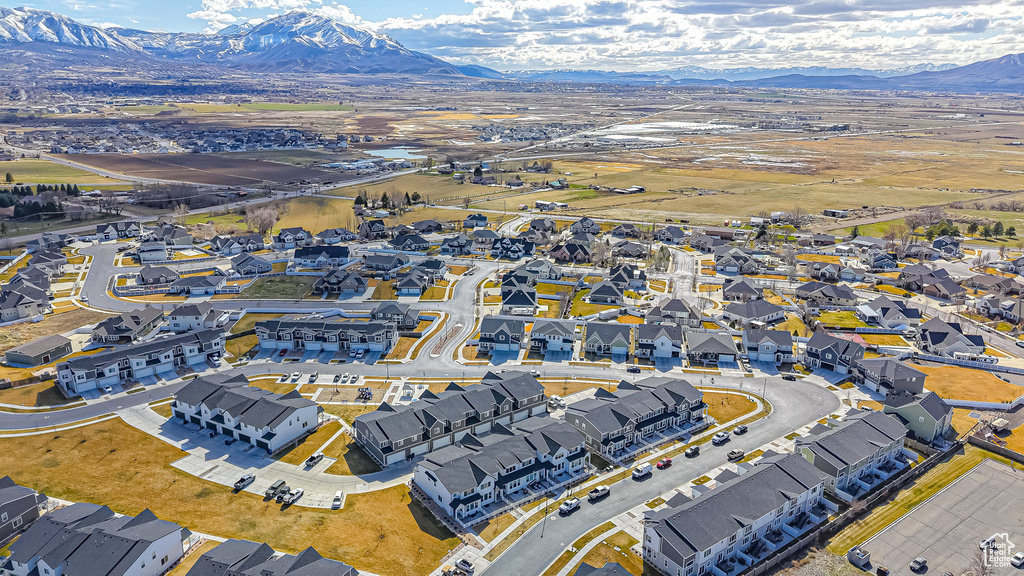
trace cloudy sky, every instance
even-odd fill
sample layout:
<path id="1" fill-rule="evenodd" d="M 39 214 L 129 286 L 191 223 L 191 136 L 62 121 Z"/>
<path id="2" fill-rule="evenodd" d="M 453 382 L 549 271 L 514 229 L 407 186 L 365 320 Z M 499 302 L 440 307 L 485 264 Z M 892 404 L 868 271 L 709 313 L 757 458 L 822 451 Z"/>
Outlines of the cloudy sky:
<path id="1" fill-rule="evenodd" d="M 314 11 L 391 36 L 408 47 L 464 64 L 481 64 L 500 69 L 575 68 L 618 70 L 658 70 L 694 65 L 716 68 L 748 66 L 809 66 L 890 68 L 928 62 L 962 64 L 1024 50 L 1024 0 L 975 1 L 933 0 L 637 0 L 351 0 L 343 3 L 329 0 L 36 0 L 25 5 L 60 12 L 87 23 L 109 24 L 164 31 L 214 31 L 231 24 L 259 21 L 294 10 Z"/>

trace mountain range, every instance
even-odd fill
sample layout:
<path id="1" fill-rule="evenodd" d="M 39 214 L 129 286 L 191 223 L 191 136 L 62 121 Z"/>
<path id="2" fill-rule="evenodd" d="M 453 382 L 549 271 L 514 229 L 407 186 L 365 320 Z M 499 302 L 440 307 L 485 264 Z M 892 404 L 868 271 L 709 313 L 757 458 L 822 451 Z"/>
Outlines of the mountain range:
<path id="1" fill-rule="evenodd" d="M 714 69 L 688 65 L 658 72 L 621 72 L 594 70 L 540 70 L 501 72 L 479 65 L 455 65 L 428 54 L 407 49 L 391 37 L 350 26 L 324 16 L 306 12 L 293 12 L 253 25 L 230 26 L 214 34 L 154 32 L 123 28 L 103 28 L 86 25 L 60 14 L 29 8 L 0 8 L 0 43 L 11 49 L 0 49 L 0 63 L 29 54 L 39 54 L 47 66 L 80 66 L 97 58 L 109 63 L 126 62 L 136 67 L 205 65 L 259 73 L 396 74 L 546 82 L 682 85 L 723 85 L 760 88 L 873 89 L 975 92 L 1024 92 L 1024 54 L 1009 55 L 964 66 L 921 64 L 903 68 L 875 70 L 856 68 L 802 67 L 770 68 L 753 67 Z"/>

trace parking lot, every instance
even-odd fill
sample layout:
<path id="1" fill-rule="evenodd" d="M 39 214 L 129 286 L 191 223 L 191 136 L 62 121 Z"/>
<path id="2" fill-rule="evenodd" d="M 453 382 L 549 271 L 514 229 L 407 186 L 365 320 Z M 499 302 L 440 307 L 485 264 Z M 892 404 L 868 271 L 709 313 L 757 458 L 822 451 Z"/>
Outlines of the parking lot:
<path id="1" fill-rule="evenodd" d="M 975 570 L 979 560 L 980 542 L 994 536 L 996 547 L 989 549 L 988 575 L 997 576 L 1024 575 L 1024 570 L 1010 566 L 1009 560 L 1015 553 L 1024 551 L 1024 473 L 992 460 L 987 460 L 862 545 L 871 555 L 872 572 L 879 566 L 888 567 L 893 575 L 911 575 L 909 564 L 918 556 L 926 559 L 928 569 L 918 572 L 938 576 L 948 572 L 957 576 Z"/>

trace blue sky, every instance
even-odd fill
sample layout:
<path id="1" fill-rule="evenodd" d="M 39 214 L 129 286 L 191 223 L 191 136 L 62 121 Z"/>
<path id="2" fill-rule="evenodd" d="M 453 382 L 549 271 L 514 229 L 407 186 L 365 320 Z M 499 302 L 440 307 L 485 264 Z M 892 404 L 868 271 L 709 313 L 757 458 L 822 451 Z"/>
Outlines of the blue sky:
<path id="1" fill-rule="evenodd" d="M 24 5 L 60 12 L 85 23 L 167 31 L 210 32 L 231 24 L 260 21 L 298 9 L 315 12 L 391 36 L 408 47 L 460 63 L 481 64 L 500 69 L 559 68 L 622 70 L 661 70 L 693 65 L 715 68 L 807 66 L 893 68 L 926 62 L 962 64 L 1024 50 L 1024 0 L 349 0 L 343 3 L 335 0 L 33 0 Z"/>

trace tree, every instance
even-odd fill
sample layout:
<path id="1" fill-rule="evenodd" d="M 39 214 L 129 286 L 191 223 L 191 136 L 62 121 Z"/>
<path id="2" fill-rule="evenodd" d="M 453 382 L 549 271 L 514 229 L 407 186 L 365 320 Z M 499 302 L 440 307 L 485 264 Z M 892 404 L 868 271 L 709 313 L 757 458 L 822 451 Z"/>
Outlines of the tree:
<path id="1" fill-rule="evenodd" d="M 474 170 L 473 174 L 475 179 L 476 178 L 482 178 L 483 172 L 482 168 L 481 166 L 477 166 Z"/>
<path id="2" fill-rule="evenodd" d="M 992 232 L 994 236 L 998 237 L 1002 237 L 1005 231 L 1003 223 L 999 221 L 997 221 L 992 228 Z"/>
<path id="3" fill-rule="evenodd" d="M 979 225 L 977 221 L 972 221 L 968 226 L 967 231 L 968 235 L 973 236 L 977 233 L 979 229 Z"/>
<path id="4" fill-rule="evenodd" d="M 250 230 L 254 230 L 262 236 L 264 236 L 270 231 L 280 218 L 280 214 L 277 208 L 272 206 L 264 206 L 260 207 L 251 207 L 246 210 L 245 221 L 247 226 Z"/>
<path id="5" fill-rule="evenodd" d="M 1016 231 L 1015 226 L 1011 226 L 1007 227 L 1005 232 L 1008 237 L 1015 237 L 1016 235 Z"/>
<path id="6" fill-rule="evenodd" d="M 852 230 L 851 233 L 851 237 L 855 239 L 856 238 L 860 236 L 859 226 L 855 225 Z"/>
<path id="7" fill-rule="evenodd" d="M 362 194 L 358 194 L 354 202 L 355 207 L 356 206 L 364 206 L 366 203 L 366 201 Z"/>
<path id="8" fill-rule="evenodd" d="M 115 197 L 112 191 L 104 191 L 99 201 L 98 206 L 101 212 L 113 215 L 120 215 L 124 208 L 123 204 Z"/>
<path id="9" fill-rule="evenodd" d="M 391 200 L 386 192 L 382 193 L 379 202 L 381 208 L 386 210 L 391 208 Z"/>
<path id="10" fill-rule="evenodd" d="M 418 192 L 414 192 L 411 196 L 410 198 L 412 203 L 416 203 L 420 202 L 421 198 L 420 194 Z"/>
<path id="11" fill-rule="evenodd" d="M 988 238 L 992 237 L 993 233 L 992 228 L 989 224 L 984 224 L 981 229 L 981 236 L 984 238 Z"/>
<path id="12" fill-rule="evenodd" d="M 407 191 L 404 196 L 404 205 L 407 206 L 412 205 L 413 201 L 409 193 Z"/>
<path id="13" fill-rule="evenodd" d="M 13 173 L 7 172 L 5 175 L 5 182 L 8 183 L 12 183 L 14 182 L 14 178 L 12 174 Z"/>
<path id="14" fill-rule="evenodd" d="M 185 204 L 178 204 L 175 208 L 174 213 L 177 220 L 180 225 L 184 226 L 189 212 L 189 207 Z"/>

